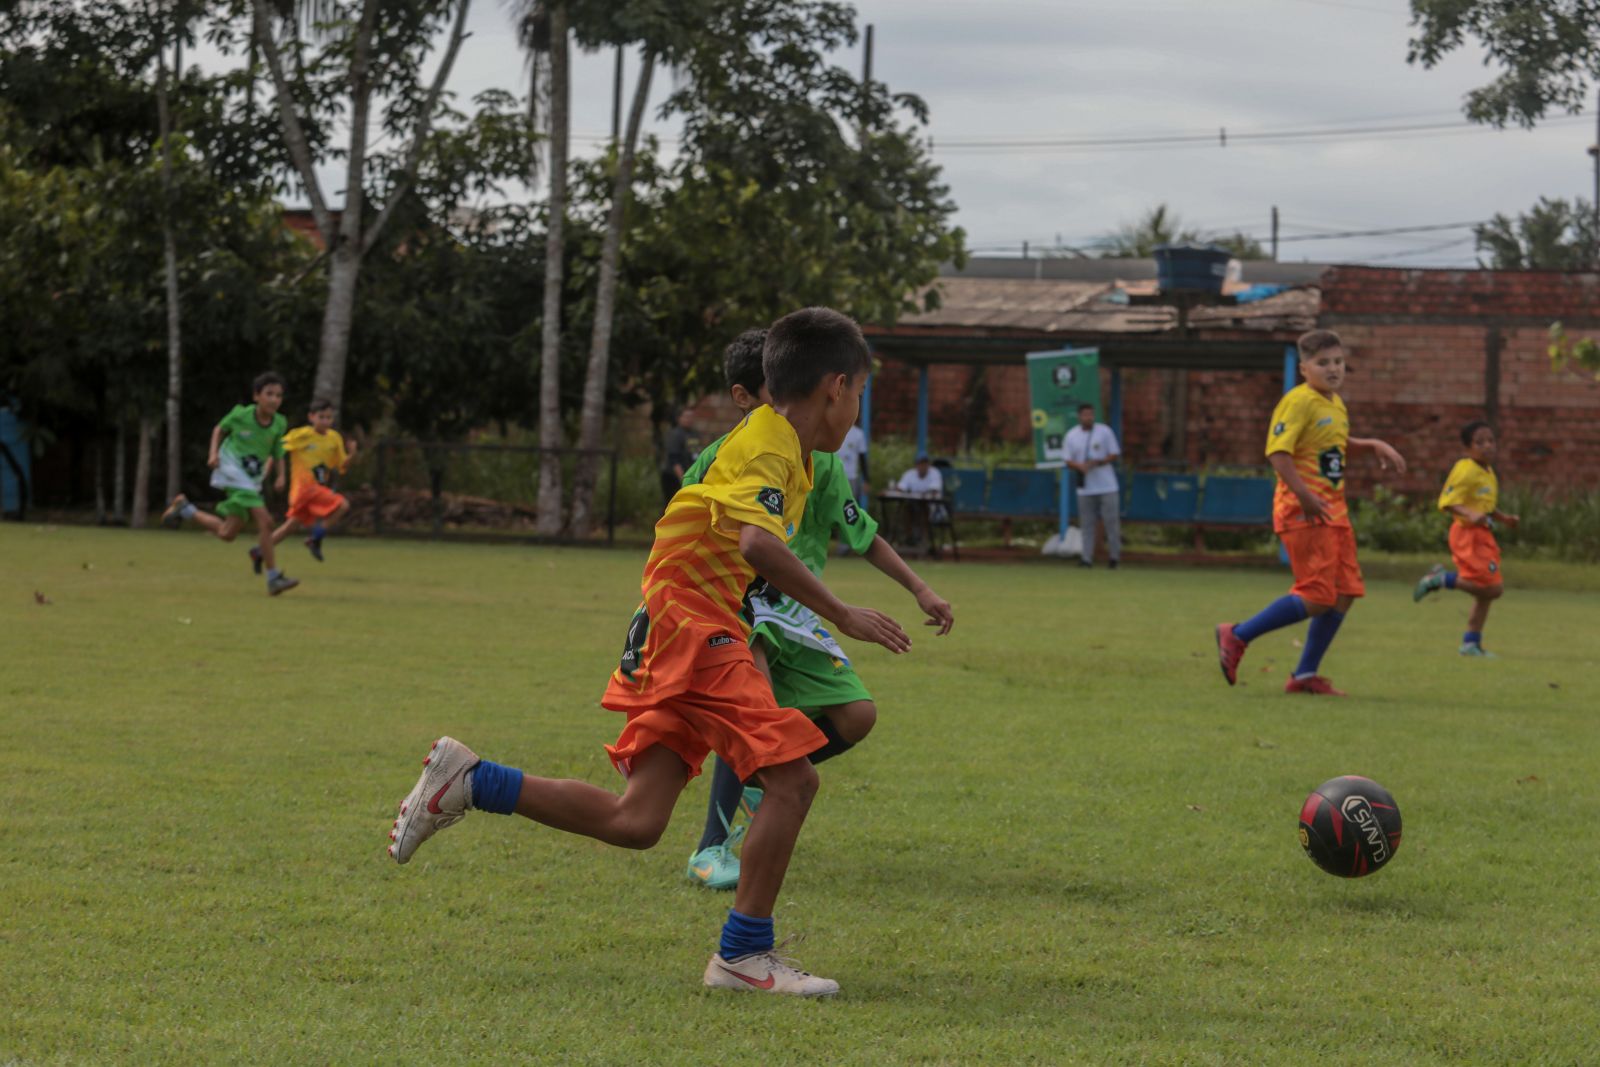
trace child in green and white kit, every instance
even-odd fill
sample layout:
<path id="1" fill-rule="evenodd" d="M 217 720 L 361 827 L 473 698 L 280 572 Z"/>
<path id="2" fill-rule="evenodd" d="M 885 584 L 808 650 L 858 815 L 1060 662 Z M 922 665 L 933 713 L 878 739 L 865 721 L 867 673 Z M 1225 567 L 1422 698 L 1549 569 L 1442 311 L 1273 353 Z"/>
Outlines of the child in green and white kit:
<path id="1" fill-rule="evenodd" d="M 757 664 L 770 678 L 778 705 L 803 709 L 829 741 L 808 757 L 815 764 L 848 750 L 868 735 L 876 721 L 876 705 L 840 646 L 814 612 L 759 582 L 746 596 L 747 616 L 752 625 L 751 643 Z M 948 633 L 953 623 L 952 607 L 921 580 L 877 532 L 877 524 L 856 501 L 840 460 L 835 453 L 813 452 L 812 487 L 799 528 L 789 542 L 790 549 L 818 578 L 822 575 L 834 536 L 911 592 L 940 635 Z M 739 880 L 739 861 L 732 851 L 745 829 L 732 830 L 733 819 L 741 808 L 752 818 L 762 798 L 760 789 L 746 788 L 719 757 L 711 775 L 711 793 L 704 835 L 688 863 L 687 878 L 711 889 L 735 889 Z M 726 379 L 735 404 L 746 413 L 766 401 L 762 356 L 766 330 L 747 330 L 724 353 Z M 714 460 L 721 440 L 707 447 L 684 474 L 683 485 L 697 484 Z"/>
<path id="2" fill-rule="evenodd" d="M 181 493 L 174 497 L 161 518 L 164 523 L 194 518 L 222 541 L 233 542 L 247 517 L 253 518 L 260 535 L 260 556 L 266 569 L 268 594 L 275 596 L 300 584 L 276 569 L 272 519 L 261 492 L 266 479 L 276 466 L 275 489 L 282 491 L 285 484 L 283 439 L 287 431 L 287 419 L 278 412 L 284 398 L 283 378 L 268 371 L 256 377 L 252 386 L 253 403 L 235 406 L 213 430 L 207 464 L 212 468 L 211 485 L 226 492 L 214 515 L 200 510 Z"/>

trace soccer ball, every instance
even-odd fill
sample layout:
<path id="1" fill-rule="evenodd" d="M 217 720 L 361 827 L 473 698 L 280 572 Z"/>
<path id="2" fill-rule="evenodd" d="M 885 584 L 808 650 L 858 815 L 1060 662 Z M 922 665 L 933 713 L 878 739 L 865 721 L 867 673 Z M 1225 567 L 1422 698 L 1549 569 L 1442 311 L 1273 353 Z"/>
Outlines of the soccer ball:
<path id="1" fill-rule="evenodd" d="M 1299 840 L 1308 857 L 1326 872 L 1342 877 L 1352 878 L 1365 876 L 1381 868 L 1392 858 L 1401 841 L 1401 814 L 1392 795 L 1378 783 L 1360 776 L 1346 775 L 1324 782 L 1306 798 L 1299 817 Z"/>

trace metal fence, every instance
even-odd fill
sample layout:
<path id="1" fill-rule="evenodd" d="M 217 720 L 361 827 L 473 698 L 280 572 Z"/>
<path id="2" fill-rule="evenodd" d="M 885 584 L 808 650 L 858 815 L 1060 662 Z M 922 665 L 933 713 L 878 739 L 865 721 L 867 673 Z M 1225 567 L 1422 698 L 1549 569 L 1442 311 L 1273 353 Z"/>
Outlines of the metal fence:
<path id="1" fill-rule="evenodd" d="M 614 543 L 617 520 L 618 455 L 615 449 L 546 449 L 537 446 L 439 443 L 384 439 L 376 443 L 371 459 L 360 466 L 371 478 L 367 489 L 351 486 L 352 522 L 381 535 L 473 540 L 562 541 L 574 538 L 543 536 L 537 532 L 540 465 L 545 456 L 555 454 L 563 467 L 564 510 L 570 507 L 573 477 L 581 457 L 592 457 L 598 466 L 594 499 L 597 518 L 603 516 L 606 545 Z"/>

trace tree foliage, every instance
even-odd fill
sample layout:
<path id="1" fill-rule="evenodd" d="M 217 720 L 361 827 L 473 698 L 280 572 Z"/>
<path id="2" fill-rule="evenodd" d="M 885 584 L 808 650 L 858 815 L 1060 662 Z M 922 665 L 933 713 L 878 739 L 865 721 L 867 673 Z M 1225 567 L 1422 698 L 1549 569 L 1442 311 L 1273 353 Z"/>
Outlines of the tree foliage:
<path id="1" fill-rule="evenodd" d="M 1600 3 L 1595 0 L 1411 0 L 1413 35 L 1409 43 L 1408 61 L 1431 68 L 1473 40 L 1487 52 L 1486 64 L 1500 71 L 1489 83 L 1467 93 L 1463 110 L 1470 120 L 1502 127 L 1510 123 L 1531 128 L 1552 109 L 1577 114 L 1587 102 L 1589 85 L 1600 80 Z"/>
<path id="2" fill-rule="evenodd" d="M 1480 265 L 1494 269 L 1539 269 L 1576 270 L 1593 269 L 1600 261 L 1600 234 L 1596 230 L 1593 206 L 1582 199 L 1568 200 L 1542 197 L 1531 210 L 1512 219 L 1500 213 L 1474 230 Z"/>
<path id="3" fill-rule="evenodd" d="M 1149 258 L 1163 245 L 1209 244 L 1225 249 L 1241 260 L 1264 260 L 1269 256 L 1258 240 L 1243 233 L 1207 236 L 1204 230 L 1185 226 L 1177 213 L 1171 211 L 1164 202 L 1150 209 L 1135 222 L 1125 224 L 1105 236 L 1101 245 L 1103 258 Z"/>

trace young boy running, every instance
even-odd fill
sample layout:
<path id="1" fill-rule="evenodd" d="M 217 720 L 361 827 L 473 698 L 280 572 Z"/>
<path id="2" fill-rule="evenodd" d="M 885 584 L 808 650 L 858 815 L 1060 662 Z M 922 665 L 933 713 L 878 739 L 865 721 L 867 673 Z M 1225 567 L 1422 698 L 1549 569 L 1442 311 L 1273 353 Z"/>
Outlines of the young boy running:
<path id="1" fill-rule="evenodd" d="M 1347 408 L 1337 392 L 1345 377 L 1345 351 L 1338 336 L 1329 330 L 1313 330 L 1298 338 L 1299 367 L 1305 381 L 1284 395 L 1274 411 L 1265 453 L 1278 478 L 1274 501 L 1274 527 L 1287 551 L 1295 581 L 1290 592 L 1244 623 L 1217 625 L 1215 633 L 1222 673 L 1230 685 L 1236 684 L 1239 663 L 1249 643 L 1264 634 L 1312 617 L 1301 660 L 1285 686 L 1285 692 L 1344 696 L 1317 672 L 1323 657 L 1356 598 L 1365 594 L 1345 499 L 1344 478 L 1347 452 L 1370 451 L 1377 455 L 1382 468 L 1405 472 L 1405 462 L 1398 452 L 1381 440 L 1350 437 Z"/>
<path id="2" fill-rule="evenodd" d="M 212 486 L 226 492 L 214 515 L 200 510 L 181 493 L 174 497 L 162 517 L 163 524 L 193 518 L 226 543 L 235 539 L 247 516 L 254 519 L 260 538 L 259 550 L 266 569 L 267 592 L 274 597 L 300 584 L 276 568 L 271 516 L 262 495 L 262 486 L 276 466 L 275 489 L 283 490 L 283 441 L 288 422 L 278 411 L 284 399 L 284 382 L 276 373 L 267 372 L 257 376 L 252 385 L 253 403 L 235 406 L 213 430 L 208 458 Z"/>
<path id="3" fill-rule="evenodd" d="M 333 475 L 344 472 L 358 450 L 355 441 L 348 446 L 339 431 L 333 429 L 334 404 L 326 399 L 316 399 L 309 408 L 308 424 L 289 432 L 283 440 L 284 460 L 290 464 L 290 504 L 285 522 L 272 533 L 272 543 L 276 546 L 297 529 L 308 528 L 311 534 L 304 543 L 318 563 L 323 561 L 322 544 L 328 526 L 337 524 L 349 510 L 349 500 L 331 488 Z M 263 557 L 259 546 L 251 546 L 250 555 L 256 573 L 262 573 Z"/>
<path id="4" fill-rule="evenodd" d="M 868 735 L 876 721 L 876 705 L 842 649 L 813 611 L 776 591 L 747 600 L 754 660 L 771 679 L 776 702 L 804 710 L 829 741 L 807 757 L 814 765 L 849 750 Z M 939 635 L 947 634 L 954 622 L 951 606 L 919 578 L 877 531 L 877 524 L 858 503 L 840 457 L 836 453 L 812 453 L 813 483 L 798 530 L 789 548 L 821 580 L 834 536 L 908 590 Z M 739 809 L 752 818 L 763 799 L 759 787 L 744 785 L 720 756 L 714 762 L 706 822 L 701 840 L 687 866 L 687 878 L 710 889 L 734 889 L 739 881 L 739 861 L 733 850 L 746 828 L 731 829 Z M 767 330 L 744 331 L 724 352 L 724 370 L 733 402 L 747 415 L 767 399 L 761 358 Z M 685 486 L 701 481 L 726 437 L 704 449 L 683 476 Z"/>
<path id="5" fill-rule="evenodd" d="M 836 450 L 856 416 L 868 369 L 868 348 L 855 322 L 829 309 L 811 308 L 790 314 L 772 325 L 763 361 L 772 404 L 755 409 L 728 437 L 702 483 L 679 490 L 659 523 L 642 581 L 643 605 L 630 626 L 619 667 L 613 674 L 601 704 L 628 716 L 620 738 L 606 750 L 627 781 L 621 796 L 580 781 L 542 778 L 480 759 L 466 745 L 445 736 L 435 743 L 419 781 L 403 802 L 391 832 L 390 856 L 405 864 L 424 840 L 461 819 L 470 808 L 510 814 L 623 847 L 649 848 L 660 839 L 679 795 L 713 749 L 743 778 L 757 778 L 766 797 L 745 845 L 743 878 L 702 982 L 709 987 L 816 996 L 837 993 L 838 983 L 802 972 L 775 954 L 772 912 L 818 780 L 807 755 L 828 740 L 800 711 L 776 705 L 769 684 L 753 662 L 739 608 L 757 574 L 828 619 L 841 633 L 903 653 L 911 640 L 888 615 L 841 603 L 787 547 L 811 490 L 811 452 Z"/>
<path id="6" fill-rule="evenodd" d="M 1492 427 L 1482 420 L 1467 423 L 1459 435 L 1469 454 L 1454 465 L 1446 480 L 1437 506 L 1454 517 L 1448 535 L 1455 571 L 1436 564 L 1414 587 L 1414 600 L 1419 602 L 1427 595 L 1440 589 L 1459 589 L 1475 599 L 1459 652 L 1462 656 L 1493 657 L 1482 646 L 1482 633 L 1491 604 L 1503 594 L 1499 547 L 1492 530 L 1495 522 L 1513 529 L 1520 522 L 1518 516 L 1498 511 L 1498 479 L 1493 465 L 1497 455 L 1497 443 Z"/>

